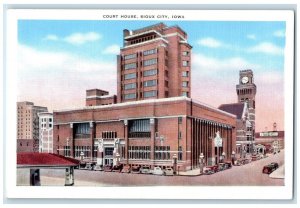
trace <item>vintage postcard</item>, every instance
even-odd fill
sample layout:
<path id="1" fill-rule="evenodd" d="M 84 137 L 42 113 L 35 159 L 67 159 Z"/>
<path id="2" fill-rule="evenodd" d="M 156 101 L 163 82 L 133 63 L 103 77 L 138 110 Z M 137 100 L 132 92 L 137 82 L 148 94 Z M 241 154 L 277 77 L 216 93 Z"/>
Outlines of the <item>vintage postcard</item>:
<path id="1" fill-rule="evenodd" d="M 7 11 L 7 43 L 6 96 L 7 118 L 6 158 L 11 158 L 6 164 L 7 196 L 13 198 L 61 198 L 214 199 L 292 199 L 293 178 L 293 108 L 294 15 L 292 11 L 192 10 L 24 10 L 12 9 Z"/>

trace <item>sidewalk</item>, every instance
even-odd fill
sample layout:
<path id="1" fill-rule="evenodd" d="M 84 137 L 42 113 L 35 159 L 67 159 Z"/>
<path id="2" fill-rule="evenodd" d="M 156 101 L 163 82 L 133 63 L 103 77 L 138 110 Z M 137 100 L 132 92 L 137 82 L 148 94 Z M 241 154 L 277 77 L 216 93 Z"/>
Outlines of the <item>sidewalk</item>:
<path id="1" fill-rule="evenodd" d="M 200 170 L 198 167 L 197 169 L 189 170 L 184 172 L 180 171 L 179 172 L 179 176 L 200 176 L 201 174 L 200 175 Z"/>
<path id="2" fill-rule="evenodd" d="M 273 178 L 284 179 L 285 177 L 284 178 L 285 172 L 285 168 L 284 168 L 285 166 L 283 165 L 281 166 L 269 175 L 269 177 Z"/>

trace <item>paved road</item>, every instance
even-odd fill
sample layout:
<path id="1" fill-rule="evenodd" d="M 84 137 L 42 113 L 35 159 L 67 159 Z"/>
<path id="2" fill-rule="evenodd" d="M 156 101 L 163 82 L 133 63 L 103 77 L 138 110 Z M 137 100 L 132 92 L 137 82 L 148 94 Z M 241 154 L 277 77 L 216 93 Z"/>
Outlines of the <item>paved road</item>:
<path id="1" fill-rule="evenodd" d="M 280 178 L 272 178 L 266 174 L 262 174 L 262 170 L 263 166 L 271 162 L 278 162 L 279 166 L 283 166 L 284 154 L 282 150 L 281 153 L 241 166 L 234 166 L 233 168 L 210 175 L 194 176 L 162 176 L 139 174 L 130 174 L 110 172 L 79 170 L 75 170 L 75 186 L 82 186 L 86 185 L 89 186 L 93 185 L 100 186 L 166 186 L 171 185 L 175 186 L 179 185 L 198 186 L 223 186 L 227 185 L 234 186 L 238 185 L 243 186 L 284 186 L 284 179 Z M 64 181 L 64 172 L 60 170 L 42 170 L 42 176 L 48 176 L 41 178 L 42 184 L 63 185 Z"/>

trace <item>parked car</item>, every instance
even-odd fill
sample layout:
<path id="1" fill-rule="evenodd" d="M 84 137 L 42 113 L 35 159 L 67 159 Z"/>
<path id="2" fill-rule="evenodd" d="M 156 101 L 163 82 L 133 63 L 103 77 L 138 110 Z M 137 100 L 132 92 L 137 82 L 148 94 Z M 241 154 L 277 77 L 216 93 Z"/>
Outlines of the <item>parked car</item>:
<path id="1" fill-rule="evenodd" d="M 219 171 L 219 166 L 218 165 L 214 165 L 212 166 L 208 166 L 204 167 L 203 173 L 207 175 L 209 175 L 215 173 Z"/>
<path id="2" fill-rule="evenodd" d="M 222 171 L 226 169 L 226 164 L 224 163 L 219 163 L 218 166 L 218 171 Z"/>
<path id="3" fill-rule="evenodd" d="M 112 171 L 115 172 L 121 172 L 123 168 L 123 164 L 121 164 L 113 166 Z"/>
<path id="4" fill-rule="evenodd" d="M 125 173 L 130 173 L 131 171 L 131 169 L 129 165 L 124 165 L 122 171 L 120 172 Z"/>
<path id="5" fill-rule="evenodd" d="M 135 165 L 131 167 L 131 173 L 140 173 L 140 166 L 139 165 Z"/>
<path id="6" fill-rule="evenodd" d="M 232 168 L 232 164 L 231 161 L 227 161 L 226 163 L 225 161 L 225 168 L 228 169 Z"/>
<path id="7" fill-rule="evenodd" d="M 105 165 L 104 168 L 104 172 L 111 172 L 112 170 L 112 166 L 110 165 Z"/>
<path id="8" fill-rule="evenodd" d="M 279 166 L 278 163 L 274 162 L 273 162 L 269 164 L 264 166 L 262 172 L 262 173 L 267 174 L 269 174 L 276 170 Z"/>
<path id="9" fill-rule="evenodd" d="M 152 171 L 150 167 L 151 166 L 144 166 L 140 168 L 140 173 L 145 174 L 151 174 L 152 172 Z"/>
<path id="10" fill-rule="evenodd" d="M 93 163 L 89 162 L 87 163 L 86 164 L 85 169 L 88 170 L 93 170 L 93 166 L 94 168 Z"/>
<path id="11" fill-rule="evenodd" d="M 164 171 L 159 167 L 154 167 L 153 172 L 151 172 L 155 175 L 164 175 Z"/>
<path id="12" fill-rule="evenodd" d="M 171 168 L 168 167 L 164 169 L 164 175 L 167 176 L 173 176 L 174 174 L 174 172 L 172 168 Z"/>

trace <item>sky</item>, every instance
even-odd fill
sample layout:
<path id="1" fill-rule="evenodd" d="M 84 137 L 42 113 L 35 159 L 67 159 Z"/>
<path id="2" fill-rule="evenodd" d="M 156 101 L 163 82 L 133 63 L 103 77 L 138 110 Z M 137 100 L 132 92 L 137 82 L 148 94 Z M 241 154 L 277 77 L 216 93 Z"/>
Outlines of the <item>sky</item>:
<path id="1" fill-rule="evenodd" d="M 36 105 L 45 106 L 51 111 L 85 106 L 85 89 L 97 88 L 107 90 L 112 94 L 116 94 L 117 80 L 117 73 L 116 56 L 123 44 L 123 29 L 132 30 L 158 23 L 158 21 L 93 21 L 87 20 L 83 21 L 55 20 L 18 20 L 18 101 L 32 101 Z M 277 122 L 277 130 L 284 130 L 284 59 L 285 37 L 285 22 L 217 21 L 163 21 L 167 26 L 178 25 L 188 34 L 188 42 L 192 47 L 192 98 L 217 108 L 222 104 L 237 102 L 236 86 L 239 81 L 239 70 L 252 69 L 254 74 L 254 81 L 257 87 L 256 102 L 256 131 L 272 130 L 273 123 Z"/>

